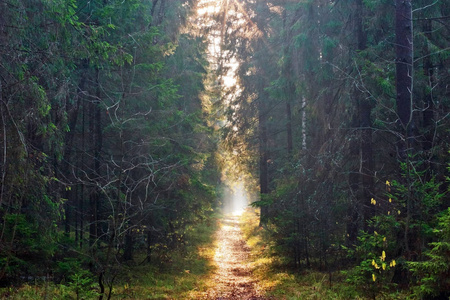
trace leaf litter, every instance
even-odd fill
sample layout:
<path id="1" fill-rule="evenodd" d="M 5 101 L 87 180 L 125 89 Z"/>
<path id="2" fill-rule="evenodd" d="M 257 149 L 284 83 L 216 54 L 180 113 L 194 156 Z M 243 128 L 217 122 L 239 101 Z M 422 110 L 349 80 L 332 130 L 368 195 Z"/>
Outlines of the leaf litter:
<path id="1" fill-rule="evenodd" d="M 218 246 L 214 257 L 214 261 L 217 267 L 213 275 L 214 286 L 209 289 L 204 295 L 203 299 L 228 300 L 240 299 L 245 300 L 264 300 L 268 298 L 262 296 L 263 292 L 259 290 L 257 282 L 252 275 L 253 270 L 249 263 L 250 249 L 243 238 L 239 223 L 239 216 L 225 216 L 221 222 L 221 226 L 216 235 Z"/>

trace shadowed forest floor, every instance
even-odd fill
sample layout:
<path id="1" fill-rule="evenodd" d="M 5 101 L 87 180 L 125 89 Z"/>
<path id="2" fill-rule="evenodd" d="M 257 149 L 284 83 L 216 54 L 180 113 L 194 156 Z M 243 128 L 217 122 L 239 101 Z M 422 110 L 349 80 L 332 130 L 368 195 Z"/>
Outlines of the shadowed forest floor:
<path id="1" fill-rule="evenodd" d="M 342 272 L 337 271 L 332 274 L 311 270 L 295 271 L 285 267 L 277 255 L 270 251 L 268 234 L 258 226 L 259 218 L 257 214 L 249 210 L 241 216 L 222 216 L 209 223 L 199 224 L 191 233 L 188 246 L 182 251 L 172 253 L 171 261 L 161 265 L 151 264 L 134 265 L 125 270 L 115 284 L 111 299 L 200 299 L 217 300 L 312 299 L 318 300 L 331 299 L 367 299 L 371 296 L 364 292 L 358 293 L 354 286 L 348 284 Z M 50 282 L 28 284 L 18 287 L 0 288 L 0 299 L 98 299 L 96 284 L 89 280 L 90 288 L 79 289 L 73 284 L 57 284 Z M 407 292 L 385 291 L 376 299 L 413 299 Z"/>

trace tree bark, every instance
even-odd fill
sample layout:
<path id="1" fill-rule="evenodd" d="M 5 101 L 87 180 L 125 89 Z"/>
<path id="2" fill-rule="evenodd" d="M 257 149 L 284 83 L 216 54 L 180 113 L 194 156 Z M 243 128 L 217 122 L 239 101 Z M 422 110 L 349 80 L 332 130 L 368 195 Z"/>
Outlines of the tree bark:
<path id="1" fill-rule="evenodd" d="M 428 85 L 426 85 L 424 93 L 424 100 L 423 119 L 424 139 L 422 147 L 424 151 L 428 151 L 432 148 L 433 144 L 433 140 L 434 134 L 433 130 L 434 122 L 434 108 L 433 95 L 432 90 L 435 82 L 434 77 L 433 66 L 431 60 L 429 47 L 427 42 L 425 42 L 423 50 L 423 72 L 428 80 Z M 433 28 L 431 20 L 426 20 L 423 24 L 423 31 L 425 36 L 428 40 L 431 39 L 431 33 Z"/>
<path id="2" fill-rule="evenodd" d="M 289 100 L 289 98 L 286 103 L 286 111 L 287 121 L 286 125 L 287 137 L 287 151 L 289 155 L 292 154 L 293 148 L 293 144 L 292 125 L 292 121 L 291 104 Z"/>
<path id="3" fill-rule="evenodd" d="M 95 76 L 96 90 L 96 99 L 90 103 L 91 107 L 90 116 L 90 121 L 91 143 L 94 147 L 93 152 L 93 168 L 94 184 L 99 184 L 101 179 L 101 172 L 100 167 L 102 143 L 102 124 L 100 100 L 101 93 L 100 92 L 99 73 L 99 69 L 97 68 Z M 98 223 L 100 212 L 100 189 L 95 185 L 92 189 L 90 196 L 90 212 L 91 216 L 90 231 L 90 240 L 91 246 L 98 236 Z"/>
<path id="4" fill-rule="evenodd" d="M 260 172 L 259 176 L 260 182 L 260 193 L 262 198 L 269 193 L 268 163 L 269 156 L 268 153 L 268 146 L 267 123 L 267 113 L 265 110 L 264 99 L 260 98 L 259 100 L 259 142 Z M 261 208 L 260 220 L 260 224 L 264 224 L 268 215 L 268 206 L 264 205 Z"/>
<path id="5" fill-rule="evenodd" d="M 286 13 L 286 9 L 284 9 L 282 14 L 284 35 L 283 40 L 284 45 L 283 46 L 283 52 L 284 60 L 283 71 L 282 71 L 285 76 L 287 76 L 286 81 L 286 89 L 287 87 L 286 94 L 287 92 L 286 99 L 286 116 L 287 120 L 286 125 L 287 150 L 289 157 L 292 153 L 293 149 L 292 120 L 291 102 L 295 95 L 295 87 L 292 81 L 290 74 L 292 73 L 290 69 L 290 62 L 288 50 L 288 42 L 289 44 L 288 37 L 289 39 L 288 31 L 286 25 L 286 20 L 287 18 Z"/>
<path id="6" fill-rule="evenodd" d="M 360 207 L 363 207 L 363 217 L 365 229 L 367 231 L 367 222 L 365 222 L 374 216 L 374 205 L 366 205 L 374 195 L 373 168 L 372 124 L 371 115 L 372 107 L 368 99 L 360 99 L 360 109 L 359 107 L 361 124 L 360 123 L 361 131 L 361 139 L 360 143 L 361 155 L 361 168 L 362 196 L 359 202 Z M 360 94 L 361 98 L 364 95 Z"/>
<path id="7" fill-rule="evenodd" d="M 397 112 L 402 131 L 404 135 L 404 139 L 399 143 L 399 154 L 402 159 L 406 158 L 408 148 L 411 147 L 412 136 L 414 124 L 412 116 L 412 109 L 413 65 L 413 37 L 412 32 L 413 28 L 412 19 L 412 11 L 411 0 L 396 0 L 395 17 L 396 62 L 396 96 Z"/>
<path id="8" fill-rule="evenodd" d="M 395 17 L 396 58 L 396 92 L 397 112 L 399 119 L 401 133 L 405 137 L 399 141 L 398 152 L 401 161 L 407 161 L 408 155 L 412 153 L 413 131 L 414 124 L 412 116 L 412 111 L 413 65 L 413 38 L 412 11 L 411 0 L 396 0 Z M 405 249 L 406 253 L 410 253 L 410 236 L 409 229 L 413 203 L 410 194 L 410 190 L 406 199 L 406 213 L 404 237 Z M 405 178 L 408 189 L 411 187 L 408 177 Z"/>
<path id="9" fill-rule="evenodd" d="M 65 146 L 63 160 L 61 166 L 60 172 L 62 173 L 65 180 L 63 181 L 69 181 L 68 184 L 73 184 L 73 180 L 72 171 L 70 167 L 72 160 L 72 156 L 73 146 L 77 123 L 82 99 L 79 91 L 77 98 L 77 101 L 74 107 L 68 105 L 67 113 L 68 115 L 68 125 L 69 129 L 65 136 L 64 144 Z M 70 189 L 66 189 L 65 194 L 66 201 L 65 206 L 66 217 L 64 221 L 65 223 L 65 233 L 69 235 L 71 227 L 70 228 L 71 222 L 77 223 L 78 219 L 76 207 L 77 198 L 76 197 L 77 191 Z M 82 75 L 82 77 L 78 88 L 81 92 L 84 88 L 86 77 Z M 77 227 L 75 225 L 75 231 L 77 231 Z M 76 237 L 78 238 L 78 233 L 76 233 Z"/>
<path id="10" fill-rule="evenodd" d="M 364 94 L 362 88 L 363 83 L 357 81 L 353 92 L 354 104 L 356 108 L 352 117 L 352 127 L 358 130 L 352 136 L 350 146 L 350 155 L 355 162 L 350 168 L 349 177 L 349 183 L 353 199 L 348 210 L 348 216 L 347 231 L 349 244 L 352 245 L 356 242 L 361 220 L 365 226 L 373 214 L 373 208 L 367 204 L 373 193 L 373 176 L 372 129 L 371 111 L 372 107 L 368 99 L 364 99 Z M 363 23 L 364 12 L 362 0 L 355 1 L 355 12 L 354 21 L 357 38 L 357 43 L 356 48 L 358 52 L 363 51 L 367 48 L 367 37 Z"/>

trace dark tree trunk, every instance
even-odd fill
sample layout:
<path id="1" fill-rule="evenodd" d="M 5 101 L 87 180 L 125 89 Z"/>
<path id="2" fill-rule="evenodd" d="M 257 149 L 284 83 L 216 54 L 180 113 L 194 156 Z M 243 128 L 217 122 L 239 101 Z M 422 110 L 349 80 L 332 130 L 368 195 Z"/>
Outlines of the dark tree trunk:
<path id="1" fill-rule="evenodd" d="M 0 86 L 0 117 L 1 121 L 0 126 L 1 124 L 0 133 L 0 146 L 1 144 L 0 153 L 0 169 L 1 173 L 0 190 L 0 207 L 2 207 L 4 201 L 4 197 L 6 193 L 6 186 L 5 186 L 7 170 L 7 159 L 8 155 L 7 150 L 7 131 L 6 116 L 5 102 L 3 98 L 3 90 Z M 0 212 L 0 218 L 3 217 L 3 212 Z M 4 84 L 0 81 L 0 85 Z"/>
<path id="2" fill-rule="evenodd" d="M 155 15 L 154 15 L 157 4 L 158 4 L 159 0 L 152 0 L 152 5 L 150 14 L 154 19 L 155 17 Z"/>
<path id="3" fill-rule="evenodd" d="M 4 105 L 6 105 L 6 94 L 4 90 L 5 89 L 6 81 L 3 77 L 0 76 L 0 138 L 0 192 L 0 208 L 2 207 L 5 193 L 6 193 L 5 186 L 6 175 L 7 167 L 7 137 L 6 110 Z M 8 43 L 6 25 L 6 16 L 5 12 L 9 11 L 6 2 L 2 2 L 0 5 L 0 9 L 3 13 L 0 13 L 0 45 L 7 45 Z M 0 220 L 3 216 L 3 213 L 4 212 L 0 211 Z"/>
<path id="4" fill-rule="evenodd" d="M 0 5 L 1 10 L 3 13 L 1 14 L 0 15 L 0 44 L 5 44 L 7 40 L 6 19 L 5 13 L 3 12 L 7 12 L 8 10 L 8 6 L 6 2 L 2 2 Z"/>
<path id="5" fill-rule="evenodd" d="M 101 165 L 102 133 L 101 111 L 100 100 L 100 95 L 99 70 L 97 69 L 95 74 L 96 78 L 96 99 L 90 103 L 91 108 L 90 113 L 90 123 L 91 143 L 94 147 L 93 152 L 93 174 L 95 183 L 98 184 L 101 179 L 101 171 L 100 169 Z M 90 240 L 91 246 L 98 236 L 98 224 L 100 212 L 100 191 L 98 187 L 93 187 L 90 196 L 90 212 L 91 216 L 90 231 Z"/>
<path id="6" fill-rule="evenodd" d="M 125 236 L 125 241 L 123 258 L 125 261 L 129 261 L 133 259 L 133 236 L 130 228 L 127 232 L 127 233 Z"/>
<path id="7" fill-rule="evenodd" d="M 80 239 L 79 246 L 81 250 L 83 248 L 84 230 L 85 219 L 87 214 L 84 210 L 85 208 L 85 184 L 79 184 L 80 191 L 80 195 L 78 198 L 78 213 L 80 220 L 80 226 L 79 237 Z M 81 168 L 85 168 L 86 141 L 86 114 L 87 106 L 85 102 L 83 103 L 82 114 L 81 139 L 81 154 L 79 158 L 79 162 L 81 166 Z M 79 178 L 80 173 L 81 173 L 78 167 L 77 172 Z"/>
<path id="8" fill-rule="evenodd" d="M 72 155 L 74 139 L 77 125 L 78 121 L 79 112 L 82 100 L 80 93 L 78 93 L 76 105 L 75 106 L 69 105 L 67 107 L 68 121 L 68 125 L 69 129 L 65 136 L 65 147 L 63 159 L 60 170 L 64 177 L 64 181 L 69 182 L 71 185 L 73 180 L 71 165 L 72 165 Z M 65 233 L 69 236 L 71 222 L 77 222 L 77 212 L 75 208 L 77 199 L 74 195 L 76 192 L 76 190 L 68 189 L 66 187 L 65 196 L 67 200 L 65 204 L 65 210 L 66 214 L 65 223 Z M 81 92 L 84 88 L 86 78 L 85 76 L 82 76 L 80 83 L 78 87 Z M 74 229 L 77 230 L 77 227 Z"/>
<path id="9" fill-rule="evenodd" d="M 423 52 L 423 70 L 424 74 L 428 80 L 428 84 L 425 88 L 424 97 L 423 121 L 424 139 L 422 147 L 424 151 L 428 151 L 432 148 L 433 144 L 433 140 L 434 134 L 433 130 L 434 126 L 434 106 L 432 90 L 435 82 L 434 77 L 433 67 L 427 42 L 425 42 Z M 431 39 L 431 33 L 433 28 L 431 20 L 426 20 L 423 24 L 423 28 L 424 34 L 427 39 Z"/>
<path id="10" fill-rule="evenodd" d="M 259 101 L 259 142 L 260 172 L 259 176 L 260 182 L 260 193 L 262 198 L 269 193 L 268 162 L 269 157 L 268 152 L 268 146 L 267 123 L 267 113 L 265 110 L 264 100 L 261 98 L 257 101 Z M 260 222 L 261 224 L 265 223 L 268 216 L 268 206 L 266 205 L 261 206 Z"/>
<path id="11" fill-rule="evenodd" d="M 91 188 L 89 195 L 89 212 L 90 216 L 89 223 L 89 237 L 90 245 L 93 245 L 97 237 L 97 189 L 95 186 Z M 89 110 L 89 126 L 90 140 L 89 145 L 95 145 L 95 111 L 96 107 L 95 103 L 90 102 L 89 105 L 90 109 Z M 96 158 L 94 153 L 93 158 L 93 169 L 94 171 L 91 177 L 95 178 L 98 174 L 95 174 Z"/>
<path id="12" fill-rule="evenodd" d="M 396 94 L 397 112 L 402 132 L 404 135 L 404 140 L 399 142 L 399 154 L 401 158 L 405 159 L 409 147 L 411 147 L 413 129 L 414 125 L 412 115 L 412 96 L 413 70 L 412 66 L 413 60 L 412 10 L 411 0 L 396 0 L 395 17 L 396 62 Z"/>
<path id="13" fill-rule="evenodd" d="M 349 182 L 352 196 L 356 201 L 350 203 L 350 207 L 348 210 L 348 222 L 347 226 L 348 242 L 353 245 L 356 242 L 361 220 L 366 224 L 366 220 L 370 219 L 373 214 L 373 208 L 365 203 L 373 196 L 373 164 L 372 141 L 372 128 L 371 113 L 372 107 L 370 102 L 364 96 L 362 83 L 357 82 L 353 93 L 355 101 L 356 109 L 352 118 L 352 127 L 357 128 L 357 132 L 353 134 L 350 146 L 350 156 L 357 161 L 352 166 L 349 175 Z M 354 19 L 357 38 L 357 51 L 364 51 L 367 47 L 367 38 L 363 22 L 364 11 L 362 0 L 355 1 L 355 14 Z"/>
<path id="14" fill-rule="evenodd" d="M 166 7 L 166 2 L 165 0 L 161 0 L 160 3 L 157 19 L 157 23 L 156 24 L 157 26 L 162 24 L 165 14 L 165 9 L 166 11 L 165 5 Z"/>
<path id="15" fill-rule="evenodd" d="M 75 190 L 74 201 L 75 205 L 74 210 L 74 219 L 75 225 L 74 223 L 75 239 L 75 243 L 76 245 L 79 241 L 80 237 L 79 238 L 80 228 L 80 214 L 78 210 L 79 189 L 78 185 L 77 184 L 74 188 Z"/>
<path id="16" fill-rule="evenodd" d="M 413 38 L 412 11 L 411 0 L 396 0 L 395 28 L 396 48 L 396 92 L 397 112 L 399 119 L 401 134 L 405 137 L 399 141 L 398 152 L 401 161 L 407 161 L 408 155 L 413 153 L 412 149 L 413 135 L 413 130 L 414 124 L 412 114 L 412 104 L 413 66 Z M 406 214 L 404 230 L 404 243 L 406 255 L 410 255 L 410 221 L 413 208 L 413 202 L 409 192 L 406 198 Z M 404 178 L 406 186 L 409 188 L 411 186 L 408 178 Z"/>
<path id="17" fill-rule="evenodd" d="M 286 111 L 287 121 L 286 125 L 287 137 L 287 150 L 288 154 L 291 154 L 293 150 L 293 144 L 292 125 L 292 121 L 291 104 L 289 100 L 286 103 Z"/>
<path id="18" fill-rule="evenodd" d="M 360 181 L 359 166 L 359 161 L 360 149 L 358 141 L 359 137 L 359 132 L 356 132 L 359 121 L 358 115 L 355 110 L 352 117 L 352 128 L 356 128 L 352 134 L 351 133 L 349 149 L 349 154 L 351 158 L 351 163 L 348 178 L 351 195 L 349 205 L 347 211 L 347 241 L 349 247 L 356 243 L 359 225 L 360 206 L 358 201 Z"/>
<path id="19" fill-rule="evenodd" d="M 286 105 L 286 115 L 287 123 L 286 121 L 287 145 L 287 151 L 289 155 L 292 154 L 293 148 L 292 123 L 291 101 L 295 96 L 295 87 L 292 81 L 291 77 L 290 62 L 288 50 L 289 39 L 288 31 L 286 25 L 286 9 L 285 9 L 282 16 L 283 20 L 283 29 L 284 33 L 283 44 L 284 42 L 283 49 L 284 63 L 283 67 L 283 71 L 284 76 L 287 76 Z"/>
<path id="20" fill-rule="evenodd" d="M 361 99 L 360 103 L 361 133 L 361 162 L 362 172 L 361 176 L 362 186 L 362 196 L 359 202 L 361 207 L 363 207 L 363 216 L 364 224 L 366 227 L 367 222 L 374 214 L 374 205 L 367 205 L 368 201 L 374 196 L 373 167 L 372 127 L 371 114 L 372 107 L 370 102 L 366 99 Z"/>
<path id="21" fill-rule="evenodd" d="M 360 145 L 361 149 L 361 162 L 362 172 L 361 177 L 363 194 L 359 202 L 359 206 L 363 208 L 363 216 L 364 226 L 366 226 L 367 222 L 374 214 L 374 206 L 365 204 L 373 197 L 374 193 L 373 170 L 373 161 L 372 128 L 372 122 L 371 117 L 372 105 L 369 99 L 364 99 L 364 94 L 357 88 L 357 95 L 359 99 L 359 113 L 361 133 Z M 367 46 L 367 37 L 363 23 L 364 18 L 363 1 L 361 0 L 357 0 L 357 20 L 358 24 L 357 28 L 358 38 L 358 50 L 361 51 L 365 50 Z"/>

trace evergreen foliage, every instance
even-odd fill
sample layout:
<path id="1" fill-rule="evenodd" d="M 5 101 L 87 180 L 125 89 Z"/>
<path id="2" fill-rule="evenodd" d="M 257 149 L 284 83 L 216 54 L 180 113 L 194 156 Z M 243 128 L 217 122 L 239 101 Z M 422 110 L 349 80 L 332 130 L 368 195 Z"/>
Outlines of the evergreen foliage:
<path id="1" fill-rule="evenodd" d="M 170 250 L 184 246 L 186 235 L 194 224 L 208 220 L 216 206 L 216 183 L 221 180 L 216 157 L 216 143 L 201 101 L 208 65 L 205 39 L 183 29 L 195 5 L 195 1 L 61 1 L 53 2 L 20 0 L 1 3 L 0 31 L 1 165 L 0 218 L 0 281 L 3 285 L 50 276 L 57 282 L 66 281 L 70 289 L 76 290 L 77 297 L 111 297 L 115 280 L 126 262 L 132 263 L 137 254 L 145 253 L 148 263 L 161 254 L 170 260 Z"/>
<path id="2" fill-rule="evenodd" d="M 448 90 L 450 7 L 445 1 L 377 1 L 373 0 L 335 1 L 228 0 L 220 2 L 220 10 L 208 20 L 198 20 L 204 31 L 194 28 L 193 16 L 199 1 L 163 0 L 98 1 L 76 0 L 14 0 L 0 2 L 0 285 L 19 284 L 45 277 L 64 284 L 78 297 L 111 297 L 115 281 L 127 266 L 142 262 L 163 267 L 171 262 L 171 251 L 187 249 L 189 235 L 196 224 L 208 222 L 220 204 L 216 200 L 223 177 L 244 179 L 249 193 L 258 190 L 253 206 L 261 209 L 260 224 L 271 241 L 271 251 L 282 257 L 282 261 L 293 270 L 315 269 L 330 272 L 345 269 L 348 282 L 373 298 L 394 289 L 413 287 L 417 297 L 449 296 L 449 208 L 448 184 L 450 101 Z M 221 44 L 214 58 L 209 43 L 219 39 Z M 226 77 L 233 73 L 235 84 L 227 86 Z"/>
<path id="3" fill-rule="evenodd" d="M 225 142 L 229 148 L 240 150 L 240 160 L 260 183 L 260 198 L 252 204 L 261 208 L 261 225 L 270 233 L 274 250 L 294 269 L 314 268 L 325 271 L 347 268 L 350 282 L 372 297 L 398 287 L 415 284 L 415 275 L 409 272 L 408 262 L 420 261 L 441 238 L 431 234 L 436 222 L 435 215 L 449 206 L 445 179 L 446 173 L 449 119 L 448 95 L 445 88 L 448 45 L 448 5 L 436 2 L 420 1 L 399 1 L 396 6 L 384 1 L 243 1 L 238 5 L 229 4 L 228 10 L 241 13 L 249 19 L 246 31 L 236 29 L 230 16 L 225 47 L 236 50 L 235 56 L 239 62 L 238 77 L 240 92 L 231 102 L 227 112 L 228 122 L 224 128 Z M 381 268 L 384 262 L 380 261 L 382 251 L 397 263 L 395 268 L 376 269 L 372 263 Z"/>

